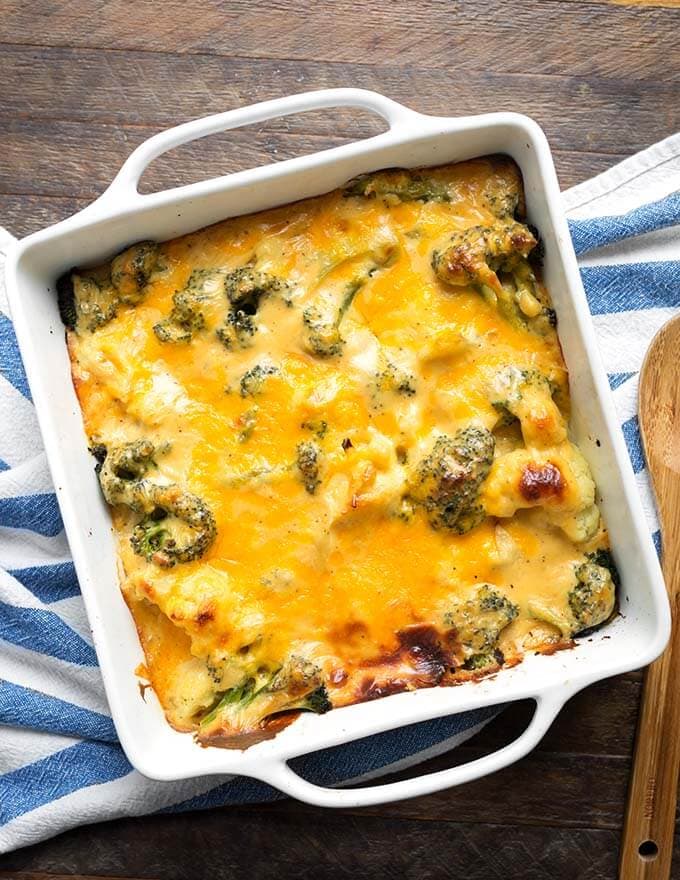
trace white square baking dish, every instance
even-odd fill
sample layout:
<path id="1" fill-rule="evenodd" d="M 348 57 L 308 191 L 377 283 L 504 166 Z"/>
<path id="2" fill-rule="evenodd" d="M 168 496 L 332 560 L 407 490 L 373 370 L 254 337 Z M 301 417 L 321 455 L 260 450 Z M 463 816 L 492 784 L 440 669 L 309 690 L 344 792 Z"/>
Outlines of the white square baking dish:
<path id="1" fill-rule="evenodd" d="M 421 115 L 378 94 L 362 90 L 338 89 L 297 95 L 193 121 L 154 136 L 134 151 L 106 192 L 96 202 L 69 219 L 16 243 L 6 265 L 9 301 L 89 619 L 115 725 L 128 759 L 143 774 L 163 781 L 210 774 L 242 774 L 261 779 L 302 800 L 325 806 L 368 805 L 429 793 L 488 774 L 523 756 L 539 741 L 568 697 L 595 681 L 646 665 L 662 651 L 669 636 L 670 614 L 658 561 L 643 515 L 626 449 L 614 414 L 564 214 L 549 147 L 541 129 L 529 118 L 509 112 L 457 119 Z M 98 487 L 73 386 L 55 292 L 55 279 L 69 267 L 105 258 L 139 239 L 166 240 L 224 219 L 327 192 L 361 173 L 385 167 L 435 165 L 495 153 L 510 154 L 522 169 L 529 221 L 537 227 L 545 244 L 545 279 L 558 316 L 560 337 L 570 375 L 573 405 L 572 434 L 592 467 L 622 580 L 619 617 L 574 648 L 551 656 L 529 656 L 518 666 L 476 683 L 404 693 L 314 716 L 306 713 L 278 735 L 243 752 L 203 747 L 169 727 L 153 694 L 141 702 L 135 668 L 144 659 L 133 622 L 119 589 L 109 514 Z M 392 784 L 352 790 L 325 789 L 303 780 L 285 763 L 294 756 L 430 718 L 525 698 L 536 700 L 536 710 L 528 729 L 513 743 L 468 764 Z M 344 106 L 361 108 L 382 115 L 390 128 L 378 136 L 315 154 L 155 194 L 138 194 L 138 180 L 149 162 L 171 148 L 204 135 L 303 111 Z"/>

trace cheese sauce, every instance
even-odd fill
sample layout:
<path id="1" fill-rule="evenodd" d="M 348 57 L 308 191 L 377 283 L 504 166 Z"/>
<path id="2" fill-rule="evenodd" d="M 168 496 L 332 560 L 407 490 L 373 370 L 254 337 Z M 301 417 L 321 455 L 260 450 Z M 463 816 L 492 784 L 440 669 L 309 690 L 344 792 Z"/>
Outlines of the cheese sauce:
<path id="1" fill-rule="evenodd" d="M 216 525 L 214 539 L 200 557 L 168 566 L 130 543 L 141 514 L 124 503 L 112 508 L 121 562 L 121 586 L 136 621 L 147 659 L 148 676 L 173 726 L 195 731 L 209 712 L 219 712 L 212 741 L 229 745 L 229 726 L 218 709 L 247 680 L 252 695 L 293 657 L 303 657 L 334 706 L 413 687 L 457 681 L 517 660 L 523 651 L 566 645 L 578 628 L 572 623 L 575 569 L 608 545 L 587 465 L 565 433 L 569 412 L 567 376 L 546 292 L 533 272 L 533 301 L 524 311 L 513 260 L 494 257 L 497 275 L 518 304 L 516 320 L 470 275 L 468 284 L 452 286 L 433 269 L 433 257 L 471 229 L 487 229 L 507 219 L 493 194 L 516 193 L 521 215 L 521 181 L 512 162 L 488 158 L 426 171 L 429 193 L 399 191 L 397 183 L 409 173 L 375 176 L 390 186 L 339 191 L 258 214 L 232 219 L 158 246 L 156 263 L 137 302 L 119 301 L 114 315 L 92 330 L 80 321 L 68 340 L 87 436 L 108 449 L 147 439 L 156 449 L 145 480 L 178 486 L 207 505 Z M 438 439 L 461 444 L 471 426 L 493 446 L 469 526 L 443 524 L 435 504 L 452 486 L 428 488 Z M 482 583 L 511 609 L 491 640 L 465 637 L 455 608 L 472 609 Z M 272 284 L 238 319 L 225 292 L 225 278 L 245 267 Z M 421 633 L 420 648 L 438 638 L 437 660 L 424 669 L 404 632 Z M 193 324 L 177 311 L 177 293 L 198 287 Z M 330 303 L 336 309 L 336 327 L 313 323 Z M 449 451 L 446 467 L 469 469 L 464 453 Z M 531 322 L 537 309 L 549 318 L 538 331 Z M 159 325 L 185 336 L 165 339 Z"/>

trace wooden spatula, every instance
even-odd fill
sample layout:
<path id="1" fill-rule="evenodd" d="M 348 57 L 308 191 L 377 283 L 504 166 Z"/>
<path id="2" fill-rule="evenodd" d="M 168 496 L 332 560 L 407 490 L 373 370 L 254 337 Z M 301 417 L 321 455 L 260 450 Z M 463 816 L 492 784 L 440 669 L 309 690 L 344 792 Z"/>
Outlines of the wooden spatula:
<path id="1" fill-rule="evenodd" d="M 633 772 L 630 784 L 620 860 L 620 880 L 666 880 L 670 877 L 680 762 L 680 618 L 678 610 L 680 599 L 680 315 L 666 324 L 652 341 L 640 374 L 639 413 L 641 434 L 661 519 L 663 539 L 663 569 L 673 617 L 671 640 L 664 654 L 647 669 L 638 723 Z"/>

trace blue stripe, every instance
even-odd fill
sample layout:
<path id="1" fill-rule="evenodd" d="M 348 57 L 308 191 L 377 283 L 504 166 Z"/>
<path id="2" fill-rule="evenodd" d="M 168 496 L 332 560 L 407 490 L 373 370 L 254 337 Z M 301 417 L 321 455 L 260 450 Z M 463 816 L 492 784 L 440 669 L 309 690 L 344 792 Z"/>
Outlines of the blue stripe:
<path id="1" fill-rule="evenodd" d="M 0 601 L 0 638 L 18 646 L 78 665 L 96 667 L 97 663 L 94 649 L 88 644 L 53 612 L 47 610 L 18 607 Z"/>
<path id="2" fill-rule="evenodd" d="M 502 710 L 503 706 L 494 706 L 422 722 L 361 739 L 347 745 L 322 750 L 292 760 L 290 764 L 301 776 L 319 785 L 332 785 L 349 778 L 382 768 L 448 739 L 492 718 Z"/>
<path id="3" fill-rule="evenodd" d="M 638 473 L 644 469 L 645 463 L 639 430 L 638 416 L 633 417 L 624 422 L 621 427 L 628 450 L 634 472 Z"/>
<path id="4" fill-rule="evenodd" d="M 0 679 L 0 723 L 42 731 L 108 742 L 117 742 L 116 732 L 111 718 L 98 712 L 88 710 L 57 698 Z"/>
<path id="5" fill-rule="evenodd" d="M 623 215 L 569 221 L 569 226 L 576 253 L 581 254 L 598 247 L 604 246 L 634 236 L 670 227 L 680 223 L 680 190 L 660 200 L 646 204 Z"/>
<path id="6" fill-rule="evenodd" d="M 2 472 L 10 469 L 10 467 L 4 460 L 0 459 L 0 472 Z"/>
<path id="7" fill-rule="evenodd" d="M 302 776 L 315 784 L 329 786 L 383 768 L 433 746 L 494 717 L 503 707 L 495 706 L 410 725 L 361 739 L 348 744 L 319 751 L 291 760 L 291 767 Z M 206 809 L 229 803 L 263 802 L 277 799 L 283 796 L 263 783 L 253 780 L 236 778 L 205 793 L 158 812 L 180 812 L 197 809 Z"/>
<path id="8" fill-rule="evenodd" d="M 660 530 L 656 530 L 653 534 L 652 537 L 657 553 L 660 558 L 662 557 L 662 536 Z"/>
<path id="9" fill-rule="evenodd" d="M 636 374 L 633 372 L 620 372 L 618 373 L 609 373 L 608 378 L 611 390 L 614 390 L 622 385 L 629 379 Z"/>
<path id="10" fill-rule="evenodd" d="M 64 529 L 55 493 L 40 494 L 0 498 L 0 527 L 6 527 L 30 530 L 47 537 L 54 537 Z"/>
<path id="11" fill-rule="evenodd" d="M 155 811 L 159 814 L 183 812 L 215 808 L 229 804 L 262 803 L 283 799 L 285 795 L 263 782 L 246 777 L 237 777 L 227 782 L 219 785 L 205 793 L 188 799 L 177 804 Z"/>
<path id="12" fill-rule="evenodd" d="M 667 307 L 680 307 L 680 260 L 659 262 L 608 265 L 602 266 L 585 267 L 580 270 L 592 315 L 598 315 L 633 310 Z"/>
<path id="13" fill-rule="evenodd" d="M 50 603 L 81 594 L 73 562 L 69 561 L 19 569 L 10 570 L 7 572 L 29 590 L 43 602 Z"/>
<path id="14" fill-rule="evenodd" d="M 92 785 L 110 782 L 127 775 L 132 769 L 119 746 L 87 741 L 69 747 L 40 760 L 2 775 L 3 793 L 0 803 L 0 826 L 41 806 Z"/>
<path id="15" fill-rule="evenodd" d="M 6 315 L 0 312 L 0 374 L 29 400 L 32 400 L 12 323 Z"/>
<path id="16" fill-rule="evenodd" d="M 1 776 L 0 825 L 73 792 L 126 776 L 132 769 L 116 742 L 115 730 L 110 717 L 11 683 L 0 681 L 0 723 L 87 738 L 82 742 Z M 318 784 L 331 785 L 393 763 L 443 741 L 496 714 L 498 707 L 410 726 L 298 758 L 290 763 L 302 776 Z M 680 307 L 680 261 L 588 267 L 581 270 L 592 313 L 596 315 L 658 307 Z M 93 649 L 55 614 L 47 609 L 20 608 L 0 602 L 0 638 L 17 645 L 79 665 L 97 666 Z M 575 248 L 579 253 L 645 232 L 680 224 L 680 192 L 666 199 L 642 207 L 623 216 L 569 222 Z M 63 526 L 54 494 L 0 498 L 0 526 L 29 529 L 47 537 L 59 534 Z M 227 803 L 253 803 L 280 799 L 282 794 L 258 780 L 237 777 L 204 793 L 160 812 L 176 812 L 214 807 Z M 80 594 L 72 562 L 13 570 L 9 573 L 45 603 Z M 28 399 L 32 399 L 11 323 L 0 313 L 0 373 Z M 645 468 L 637 420 L 635 416 L 621 426 L 635 472 Z M 631 378 L 634 373 L 610 373 L 610 388 L 615 389 Z M 659 530 L 652 537 L 659 553 L 662 539 Z M 0 472 L 8 467 L 0 459 Z"/>

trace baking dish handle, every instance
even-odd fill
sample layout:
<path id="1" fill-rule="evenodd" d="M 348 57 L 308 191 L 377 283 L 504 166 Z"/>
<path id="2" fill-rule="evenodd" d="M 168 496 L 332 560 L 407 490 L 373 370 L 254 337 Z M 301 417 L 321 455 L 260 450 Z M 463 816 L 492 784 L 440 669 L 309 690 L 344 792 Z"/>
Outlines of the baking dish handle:
<path id="1" fill-rule="evenodd" d="M 283 792 L 301 801 L 322 807 L 354 807 L 375 805 L 429 794 L 465 783 L 501 769 L 524 756 L 535 747 L 545 734 L 565 702 L 564 694 L 557 698 L 553 692 L 535 697 L 536 709 L 526 730 L 512 742 L 490 754 L 455 767 L 409 779 L 387 784 L 354 789 L 328 788 L 311 783 L 299 776 L 285 761 L 263 767 L 257 776 Z"/>
<path id="2" fill-rule="evenodd" d="M 259 103 L 194 120 L 163 131 L 145 141 L 133 151 L 100 199 L 123 198 L 145 199 L 138 191 L 139 180 L 150 163 L 159 156 L 180 145 L 212 134 L 301 112 L 338 107 L 353 107 L 370 111 L 379 115 L 388 123 L 391 131 L 425 117 L 420 114 L 376 92 L 361 89 L 341 88 L 308 92 Z"/>

